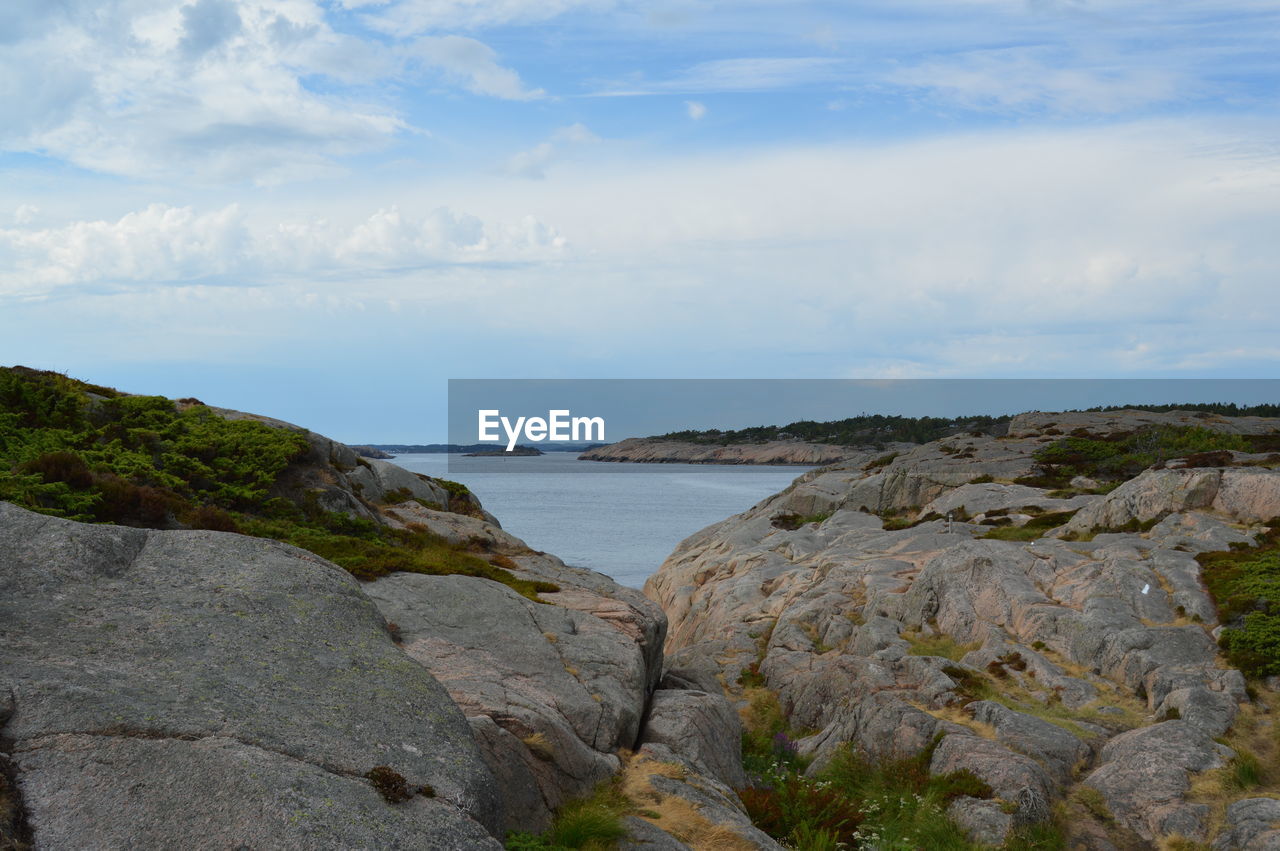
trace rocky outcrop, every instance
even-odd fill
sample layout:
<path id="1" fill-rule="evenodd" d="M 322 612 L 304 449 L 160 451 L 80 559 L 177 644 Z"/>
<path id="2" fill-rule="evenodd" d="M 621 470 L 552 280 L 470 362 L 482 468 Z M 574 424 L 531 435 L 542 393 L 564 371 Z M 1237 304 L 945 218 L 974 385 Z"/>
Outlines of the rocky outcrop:
<path id="1" fill-rule="evenodd" d="M 390 509 L 387 514 L 396 522 L 419 524 L 449 540 L 477 542 L 519 578 L 553 583 L 559 590 L 540 594 L 536 603 L 495 582 L 471 577 L 395 574 L 364 586 L 389 622 L 395 623 L 404 651 L 439 679 L 469 718 L 488 762 L 499 779 L 507 829 L 545 828 L 555 810 L 569 800 L 583 795 L 620 768 L 617 750 L 635 748 L 647 700 L 661 675 L 666 620 L 659 608 L 636 591 L 622 588 L 600 574 L 566 566 L 553 556 L 532 551 L 522 541 L 480 519 L 433 511 L 410 501 Z"/>
<path id="2" fill-rule="evenodd" d="M 1171 514 L 1199 510 L 1209 510 L 1246 522 L 1266 521 L 1280 516 L 1280 477 L 1274 470 L 1258 467 L 1240 468 L 1190 468 L 1149 470 L 1132 479 L 1078 513 L 1066 528 L 1068 532 L 1084 533 L 1100 529 L 1119 529 L 1131 524 L 1159 520 Z"/>
<path id="3" fill-rule="evenodd" d="M 1212 846 L 1217 851 L 1229 851 L 1236 848 L 1245 851 L 1275 851 L 1280 848 L 1280 800 L 1272 798 L 1248 798 L 1232 803 L 1227 812 L 1227 826 Z"/>
<path id="4" fill-rule="evenodd" d="M 0 692 L 7 697 L 2 736 L 11 752 L 14 776 L 37 847 L 275 847 L 498 848 L 488 834 L 499 827 L 500 815 L 493 778 L 462 714 L 436 679 L 392 643 L 383 618 L 348 573 L 303 551 L 271 541 L 215 532 L 152 531 L 72 523 L 0 504 Z M 428 785 L 434 793 L 391 805 L 364 776 L 379 765 L 401 774 L 412 791 Z"/>
<path id="5" fill-rule="evenodd" d="M 564 802 L 587 793 L 620 770 L 619 753 L 637 746 L 648 701 L 661 676 L 665 618 L 654 603 L 602 575 L 566 566 L 481 519 L 437 511 L 408 500 L 386 510 L 386 522 L 421 526 L 482 548 L 519 578 L 555 583 L 537 602 L 485 578 L 400 573 L 363 585 L 321 558 L 276 542 L 216 532 L 149 531 L 77 524 L 0 505 L 0 694 L 13 695 L 0 719 L 28 822 L 40 847 L 76 846 L 92 827 L 105 847 L 243 841 L 262 847 L 379 847 L 484 848 L 509 829 L 540 830 Z M 695 769 L 739 779 L 737 718 L 722 697 L 705 696 L 706 734 Z M 389 805 L 363 775 L 381 764 L 403 776 L 410 791 L 429 786 L 434 794 Z M 681 722 L 660 709 L 655 741 Z"/>
<path id="6" fill-rule="evenodd" d="M 1120 412 L 1082 415 L 1036 414 L 1015 418 L 1006 437 L 957 436 L 881 458 L 855 458 L 804 474 L 787 490 L 682 542 L 645 588 L 669 615 L 668 655 L 685 681 L 705 689 L 713 682 L 734 698 L 740 674 L 750 667 L 776 693 L 793 729 L 816 731 L 797 741 L 818 773 L 846 743 L 870 754 L 908 755 L 933 745 L 933 772 L 968 769 L 991 786 L 995 799 L 959 798 L 949 812 L 978 842 L 999 843 L 1016 826 L 1048 818 L 1055 800 L 1074 800 L 1075 790 L 1086 787 L 1108 818 L 1079 815 L 1075 838 L 1089 847 L 1161 841 L 1174 835 L 1201 842 L 1213 839 L 1211 808 L 1194 797 L 1192 777 L 1224 766 L 1233 752 L 1214 740 L 1231 731 L 1240 705 L 1249 701 L 1242 675 L 1223 663 L 1214 640 L 1217 613 L 1200 579 L 1196 553 L 1252 544 L 1260 522 L 1276 515 L 1280 472 L 1262 465 L 1150 470 L 1109 493 L 1056 494 L 1011 480 L 1038 475 L 1035 450 L 1074 428 L 1101 435 L 1128 432 L 1147 424 L 1192 424 L 1247 435 L 1276 430 L 1275 420 L 1257 422 Z M 1043 516 L 1057 521 L 1030 528 L 1022 541 L 987 538 L 996 526 L 1023 526 Z M 1240 836 L 1261 822 L 1243 809 Z"/>
<path id="7" fill-rule="evenodd" d="M 1099 437 L 1127 433 L 1154 426 L 1177 427 L 1198 427 L 1230 434 L 1271 434 L 1276 432 L 1276 419 L 1252 416 L 1230 417 L 1199 411 L 1182 411 L 1156 412 L 1132 409 L 1104 412 L 1033 412 L 1020 414 L 1013 417 L 1008 427 L 1007 435 L 1012 438 L 1065 435 L 1079 432 Z"/>
<path id="8" fill-rule="evenodd" d="M 650 741 L 628 760 L 622 777 L 623 787 L 629 798 L 643 808 L 640 819 L 645 826 L 632 833 L 638 838 L 650 836 L 655 828 L 664 831 L 679 843 L 674 847 L 723 851 L 782 851 L 782 846 L 753 825 L 734 790 L 718 779 L 704 774 L 685 757 L 666 745 Z M 646 847 L 640 842 L 634 842 L 633 847 Z"/>
<path id="9" fill-rule="evenodd" d="M 497 520 L 483 513 L 477 500 L 464 490 L 451 493 L 439 480 L 407 470 L 385 460 L 364 456 L 351 447 L 285 421 L 223 408 L 211 408 L 217 415 L 230 420 L 247 420 L 302 434 L 308 441 L 308 451 L 289 465 L 272 488 L 272 494 L 300 505 L 312 504 L 326 511 L 339 512 L 378 523 L 383 522 L 380 506 L 410 499 L 417 500 L 438 510 L 483 516 L 496 526 Z"/>
<path id="10" fill-rule="evenodd" d="M 657 463 L 788 465 L 818 466 L 837 462 L 866 452 L 853 447 L 806 443 L 798 441 L 777 441 L 759 444 L 711 445 L 653 438 L 630 438 L 619 442 L 587 451 L 579 456 L 583 460 L 610 462 Z"/>
<path id="11" fill-rule="evenodd" d="M 741 741 L 742 729 L 736 712 L 723 694 L 681 689 L 660 689 L 653 694 L 641 744 L 662 744 L 679 755 L 693 768 L 702 774 L 715 779 L 732 789 L 740 789 L 747 785 L 747 779 L 742 767 Z"/>

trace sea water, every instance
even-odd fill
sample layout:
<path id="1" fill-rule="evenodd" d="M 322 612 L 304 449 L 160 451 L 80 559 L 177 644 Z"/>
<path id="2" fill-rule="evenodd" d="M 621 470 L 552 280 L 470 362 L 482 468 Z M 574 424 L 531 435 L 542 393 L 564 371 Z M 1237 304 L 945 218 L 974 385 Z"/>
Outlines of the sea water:
<path id="1" fill-rule="evenodd" d="M 745 510 L 786 487 L 809 468 L 796 466 L 605 463 L 579 460 L 574 453 L 554 452 L 539 456 L 483 458 L 484 465 L 493 464 L 492 472 L 472 472 L 482 459 L 467 459 L 466 472 L 449 472 L 448 454 L 406 454 L 395 457 L 395 463 L 418 473 L 458 481 L 470 488 L 507 531 L 523 539 L 530 547 L 554 554 L 569 564 L 594 569 L 627 586 L 640 588 L 681 540 L 703 528 Z"/>

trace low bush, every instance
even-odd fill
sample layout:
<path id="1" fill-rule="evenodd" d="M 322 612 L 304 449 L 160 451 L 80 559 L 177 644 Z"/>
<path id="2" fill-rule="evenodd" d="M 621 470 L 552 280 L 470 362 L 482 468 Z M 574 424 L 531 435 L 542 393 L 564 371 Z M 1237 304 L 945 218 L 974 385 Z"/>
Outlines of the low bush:
<path id="1" fill-rule="evenodd" d="M 544 833 L 510 832 L 504 846 L 511 851 L 563 851 L 567 849 L 583 849 L 587 851 L 602 851 L 613 847 L 628 834 L 623 819 L 633 808 L 631 803 L 622 793 L 616 780 L 602 782 L 590 796 L 566 803 L 556 814 L 550 827 Z"/>
<path id="2" fill-rule="evenodd" d="M 1065 525 L 1073 517 L 1076 511 L 1069 511 L 1042 513 L 1035 516 L 1022 526 L 997 526 L 986 533 L 983 537 L 989 539 L 1017 541 L 1026 541 L 1039 539 L 1046 531 Z"/>
<path id="3" fill-rule="evenodd" d="M 1064 437 L 1037 450 L 1034 456 L 1041 466 L 1038 474 L 1017 481 L 1037 487 L 1062 488 L 1075 476 L 1083 476 L 1103 482 L 1115 482 L 1129 479 L 1146 469 L 1175 458 L 1187 458 L 1199 465 L 1230 458 L 1230 451 L 1260 451 L 1269 445 L 1269 437 L 1231 434 L 1196 426 L 1150 426 L 1134 431 L 1103 436 L 1077 435 Z"/>
<path id="4" fill-rule="evenodd" d="M 303 462 L 311 450 L 305 434 L 250 420 L 228 420 L 191 398 L 179 403 L 159 396 L 131 396 L 80 382 L 62 375 L 20 368 L 0 368 L 0 498 L 38 512 L 77 520 L 154 528 L 189 528 L 241 533 L 288 542 L 335 562 L 365 581 L 396 571 L 477 576 L 506 584 L 529 598 L 559 589 L 552 583 L 522 579 L 467 550 L 421 529 L 395 530 L 321 507 L 318 493 L 304 493 L 294 501 L 272 492 L 292 465 Z M 461 484 L 441 481 L 452 497 L 472 505 L 469 491 Z M 389 496 L 412 496 L 406 488 Z"/>
<path id="5" fill-rule="evenodd" d="M 1201 554 L 1197 558 L 1201 566 L 1203 579 L 1219 610 L 1219 618 L 1224 626 L 1219 643 L 1229 662 L 1250 677 L 1261 677 L 1280 674 L 1280 518 L 1270 521 L 1267 531 L 1260 536 L 1259 547 Z"/>
<path id="6" fill-rule="evenodd" d="M 743 763 L 751 784 L 739 793 L 753 824 L 788 847 L 818 851 L 837 848 L 880 847 L 971 849 L 975 847 L 946 815 L 947 804 L 958 796 L 991 797 L 990 786 L 967 770 L 932 777 L 928 769 L 938 740 L 913 757 L 873 759 L 846 747 L 816 778 L 804 775 L 810 761 L 799 755 L 781 707 L 774 693 L 761 689 L 750 695 L 750 708 L 744 713 Z"/>

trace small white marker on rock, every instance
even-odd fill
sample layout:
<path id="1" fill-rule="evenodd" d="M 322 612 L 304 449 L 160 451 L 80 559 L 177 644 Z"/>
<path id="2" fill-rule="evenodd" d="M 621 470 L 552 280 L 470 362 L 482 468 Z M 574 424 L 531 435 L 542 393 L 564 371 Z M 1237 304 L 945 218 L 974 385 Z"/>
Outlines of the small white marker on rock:
<path id="1" fill-rule="evenodd" d="M 1145 584 L 1141 591 L 1142 595 L 1147 595 L 1150 589 L 1149 583 Z"/>

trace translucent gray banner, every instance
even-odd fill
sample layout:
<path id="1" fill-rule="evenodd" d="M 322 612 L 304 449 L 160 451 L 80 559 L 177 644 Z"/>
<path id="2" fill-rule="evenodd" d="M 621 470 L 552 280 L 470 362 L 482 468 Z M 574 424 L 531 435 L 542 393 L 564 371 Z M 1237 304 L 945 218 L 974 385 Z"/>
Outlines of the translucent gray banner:
<path id="1" fill-rule="evenodd" d="M 447 444 L 449 473 L 638 473 L 671 472 L 670 463 L 759 463 L 760 459 L 802 467 L 824 462 L 821 454 L 787 451 L 785 444 L 872 446 L 944 436 L 948 429 L 976 428 L 998 433 L 1002 418 L 1030 411 L 1058 411 L 1120 406 L 1138 407 L 1232 405 L 1242 408 L 1280 404 L 1280 379 L 565 379 L 543 380 L 450 379 Z M 738 449 L 694 455 L 658 451 L 590 452 L 577 464 L 587 447 L 661 435 L 672 441 L 710 447 L 781 445 L 774 454 Z M 617 463 L 586 460 L 602 456 Z"/>

